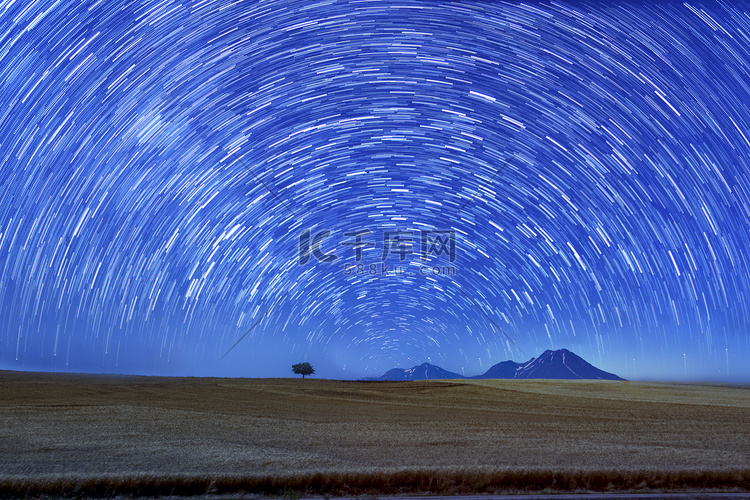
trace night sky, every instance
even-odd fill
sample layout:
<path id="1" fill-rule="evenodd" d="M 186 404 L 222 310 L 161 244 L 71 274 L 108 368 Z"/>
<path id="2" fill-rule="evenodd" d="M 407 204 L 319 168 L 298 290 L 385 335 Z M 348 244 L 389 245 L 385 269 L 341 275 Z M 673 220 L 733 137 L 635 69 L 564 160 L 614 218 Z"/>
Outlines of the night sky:
<path id="1" fill-rule="evenodd" d="M 602 3 L 399 0 L 324 1 L 0 1 L 0 369 L 177 375 L 292 376 L 290 364 L 309 360 L 322 378 L 357 378 L 426 362 L 472 376 L 505 359 L 525 361 L 547 349 L 568 348 L 601 368 L 631 379 L 750 380 L 750 257 L 750 10 L 727 3 Z"/>

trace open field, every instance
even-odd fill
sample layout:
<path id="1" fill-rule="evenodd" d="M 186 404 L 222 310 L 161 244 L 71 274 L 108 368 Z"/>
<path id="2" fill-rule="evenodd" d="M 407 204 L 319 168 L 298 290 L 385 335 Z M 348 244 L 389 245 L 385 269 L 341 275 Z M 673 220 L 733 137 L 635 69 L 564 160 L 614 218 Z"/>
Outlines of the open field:
<path id="1" fill-rule="evenodd" d="M 0 372 L 0 495 L 9 496 L 63 492 L 90 495 L 132 494 L 152 495 L 237 492 L 353 495 L 418 493 L 465 494 L 525 491 L 715 488 L 750 490 L 750 389 L 746 387 L 591 381 L 481 380 L 406 382 L 350 382 L 307 379 L 220 379 L 101 376 Z"/>

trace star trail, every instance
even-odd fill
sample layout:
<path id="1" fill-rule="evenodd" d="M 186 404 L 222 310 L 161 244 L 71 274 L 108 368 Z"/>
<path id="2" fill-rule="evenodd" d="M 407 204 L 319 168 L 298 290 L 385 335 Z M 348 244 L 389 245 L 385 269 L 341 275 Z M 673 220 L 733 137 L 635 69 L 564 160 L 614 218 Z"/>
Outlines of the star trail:
<path id="1" fill-rule="evenodd" d="M 604 3 L 400 0 L 322 1 L 2 1 L 0 10 L 0 368 L 176 375 L 291 376 L 290 364 L 308 360 L 324 378 L 357 378 L 428 361 L 469 376 L 505 359 L 524 360 L 549 348 L 568 348 L 603 369 L 628 378 L 749 380 L 750 275 L 747 249 L 750 243 L 750 10 L 716 2 Z"/>

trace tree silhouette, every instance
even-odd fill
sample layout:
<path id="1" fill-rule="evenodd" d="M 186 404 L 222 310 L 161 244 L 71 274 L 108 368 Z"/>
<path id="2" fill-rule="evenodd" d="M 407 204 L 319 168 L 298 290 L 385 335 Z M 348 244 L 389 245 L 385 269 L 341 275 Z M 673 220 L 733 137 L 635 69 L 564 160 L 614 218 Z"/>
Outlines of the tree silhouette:
<path id="1" fill-rule="evenodd" d="M 311 375 L 315 373 L 315 371 L 311 364 L 307 362 L 302 362 L 304 363 L 299 363 L 292 365 L 292 369 L 293 373 L 297 374 L 301 374 L 303 378 L 307 375 Z"/>

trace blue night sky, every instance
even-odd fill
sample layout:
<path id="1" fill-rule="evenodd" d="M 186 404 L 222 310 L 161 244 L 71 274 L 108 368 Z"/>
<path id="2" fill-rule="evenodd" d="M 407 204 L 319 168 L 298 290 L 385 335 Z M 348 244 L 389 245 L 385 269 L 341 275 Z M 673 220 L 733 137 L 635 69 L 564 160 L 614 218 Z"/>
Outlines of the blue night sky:
<path id="1" fill-rule="evenodd" d="M 600 3 L 401 0 L 249 1 L 0 1 L 0 369 L 178 375 L 291 376 L 290 364 L 309 360 L 323 378 L 357 378 L 428 361 L 458 373 L 477 374 L 503 359 L 525 361 L 547 349 L 568 348 L 601 368 L 634 379 L 750 381 L 750 257 L 750 10 L 726 2 Z"/>

